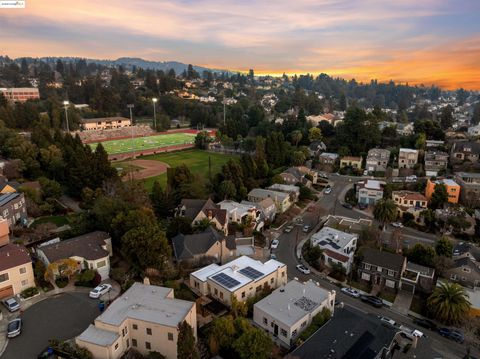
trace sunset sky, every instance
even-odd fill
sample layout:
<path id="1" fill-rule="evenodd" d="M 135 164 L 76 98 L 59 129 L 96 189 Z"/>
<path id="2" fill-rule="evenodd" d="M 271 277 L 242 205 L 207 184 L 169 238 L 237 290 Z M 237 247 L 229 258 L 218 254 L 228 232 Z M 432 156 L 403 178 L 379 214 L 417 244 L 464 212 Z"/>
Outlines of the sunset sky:
<path id="1" fill-rule="evenodd" d="M 120 0 L 57 0 L 53 1 L 26 0 L 26 9 L 0 9 L 0 53 L 12 57 L 71 56 L 110 59 L 126 56 L 163 61 L 173 60 L 216 68 L 246 71 L 253 67 L 257 73 L 324 73 L 363 81 L 375 78 L 381 81 L 395 80 L 412 84 L 436 84 L 444 88 L 457 88 L 480 89 L 480 0 L 261 0 L 181 0 L 177 1 L 149 0 L 128 1 Z"/>

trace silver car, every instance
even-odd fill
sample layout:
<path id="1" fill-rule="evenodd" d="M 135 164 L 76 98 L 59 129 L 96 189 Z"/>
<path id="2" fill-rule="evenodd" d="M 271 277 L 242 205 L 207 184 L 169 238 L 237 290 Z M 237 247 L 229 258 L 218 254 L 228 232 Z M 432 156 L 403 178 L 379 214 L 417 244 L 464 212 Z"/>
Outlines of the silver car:
<path id="1" fill-rule="evenodd" d="M 7 337 L 9 338 L 13 338 L 21 334 L 22 326 L 22 321 L 20 318 L 16 318 L 8 323 L 7 328 Z"/>
<path id="2" fill-rule="evenodd" d="M 20 309 L 20 305 L 16 299 L 12 297 L 13 298 L 9 298 L 3 301 L 3 303 L 7 309 L 11 312 L 12 312 L 16 311 Z"/>

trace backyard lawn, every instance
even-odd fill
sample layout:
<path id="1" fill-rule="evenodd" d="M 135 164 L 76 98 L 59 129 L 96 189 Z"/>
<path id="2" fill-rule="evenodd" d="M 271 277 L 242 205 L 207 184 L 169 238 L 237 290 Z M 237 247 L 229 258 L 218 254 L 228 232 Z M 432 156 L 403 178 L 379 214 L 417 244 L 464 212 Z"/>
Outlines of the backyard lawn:
<path id="1" fill-rule="evenodd" d="M 208 179 L 209 171 L 209 156 L 211 160 L 211 174 L 212 176 L 219 172 L 220 172 L 222 165 L 232 158 L 236 158 L 236 155 L 229 155 L 218 153 L 213 153 L 195 149 L 191 150 L 188 150 L 152 155 L 141 157 L 141 159 L 157 160 L 166 163 L 171 167 L 175 167 L 184 163 L 194 174 L 199 174 Z M 152 177 L 145 179 L 146 187 L 149 191 L 152 187 L 155 180 L 159 181 L 162 186 L 165 186 L 167 179 L 167 174 L 165 173 L 158 176 Z"/>
<path id="2" fill-rule="evenodd" d="M 31 226 L 34 228 L 39 225 L 41 224 L 48 223 L 52 223 L 56 225 L 58 227 L 69 224 L 69 217 L 71 217 L 75 215 L 76 214 L 72 214 L 70 215 L 49 216 L 40 217 L 36 219 L 35 220 L 32 224 Z"/>

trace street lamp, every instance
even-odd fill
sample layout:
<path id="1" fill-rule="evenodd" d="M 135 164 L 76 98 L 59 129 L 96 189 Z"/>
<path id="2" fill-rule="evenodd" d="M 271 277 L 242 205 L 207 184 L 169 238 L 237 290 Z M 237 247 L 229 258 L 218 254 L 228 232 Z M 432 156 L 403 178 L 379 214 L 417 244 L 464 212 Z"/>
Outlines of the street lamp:
<path id="1" fill-rule="evenodd" d="M 156 102 L 159 100 L 156 98 L 152 98 L 153 107 L 154 119 L 154 130 L 157 131 L 156 120 Z"/>
<path id="2" fill-rule="evenodd" d="M 134 136 L 133 123 L 133 119 L 132 110 L 134 106 L 133 104 L 128 104 L 127 107 L 129 109 L 131 125 L 131 130 L 132 148 L 132 156 L 133 160 L 135 158 L 134 141 Z"/>
<path id="3" fill-rule="evenodd" d="M 69 102 L 70 101 L 66 100 L 64 101 L 63 102 L 63 103 L 65 111 L 66 122 L 66 126 L 67 132 L 69 132 L 69 128 L 68 115 L 68 108 Z"/>

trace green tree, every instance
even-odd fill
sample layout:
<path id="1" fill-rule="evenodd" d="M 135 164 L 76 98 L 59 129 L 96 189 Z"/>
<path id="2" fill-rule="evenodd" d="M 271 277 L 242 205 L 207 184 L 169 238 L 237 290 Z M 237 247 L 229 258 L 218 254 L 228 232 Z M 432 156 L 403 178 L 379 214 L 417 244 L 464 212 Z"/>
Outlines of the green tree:
<path id="1" fill-rule="evenodd" d="M 234 342 L 233 346 L 239 356 L 240 359 L 264 359 L 269 358 L 272 348 L 272 342 L 269 336 L 263 331 L 259 329 L 251 326 L 248 330 L 244 331 L 238 339 Z"/>
<path id="2" fill-rule="evenodd" d="M 435 229 L 436 219 L 435 211 L 429 208 L 425 210 L 423 210 L 420 214 L 421 218 L 422 217 L 425 224 L 430 230 L 434 230 Z"/>
<path id="3" fill-rule="evenodd" d="M 237 191 L 235 185 L 232 181 L 228 180 L 225 180 L 221 182 L 221 183 L 218 190 L 219 197 L 223 200 L 228 199 L 233 199 L 237 196 Z"/>
<path id="4" fill-rule="evenodd" d="M 179 332 L 177 342 L 177 359 L 197 359 L 200 357 L 196 346 L 196 342 L 193 329 L 185 320 L 179 326 Z"/>
<path id="5" fill-rule="evenodd" d="M 232 345 L 236 331 L 233 318 L 231 315 L 227 315 L 214 319 L 210 327 L 208 338 L 208 343 L 211 355 L 215 355 L 218 354 L 220 350 L 230 347 Z"/>
<path id="6" fill-rule="evenodd" d="M 446 324 L 453 324 L 461 322 L 467 315 L 470 309 L 471 304 L 463 287 L 455 283 L 450 283 L 441 283 L 435 289 L 427 301 L 427 307 L 430 313 L 438 320 Z"/>
<path id="7" fill-rule="evenodd" d="M 408 260 L 417 264 L 429 267 L 434 267 L 435 254 L 435 250 L 431 247 L 427 247 L 420 243 L 416 243 L 407 253 Z"/>
<path id="8" fill-rule="evenodd" d="M 443 207 L 446 202 L 447 204 L 448 198 L 448 193 L 445 185 L 441 184 L 436 184 L 429 203 L 429 208 L 433 210 Z"/>
<path id="9" fill-rule="evenodd" d="M 424 150 L 426 146 L 426 137 L 425 133 L 419 133 L 416 140 L 415 147 L 415 148 Z"/>
<path id="10" fill-rule="evenodd" d="M 208 144 L 212 141 L 210 141 L 210 137 L 207 131 L 201 131 L 196 135 L 195 140 L 195 146 L 200 149 L 204 150 L 208 148 Z"/>
<path id="11" fill-rule="evenodd" d="M 42 176 L 39 180 L 39 181 L 41 188 L 42 197 L 45 199 L 51 198 L 53 199 L 57 199 L 61 197 L 63 193 L 63 191 L 61 185 L 56 181 L 43 177 Z"/>
<path id="12" fill-rule="evenodd" d="M 464 231 L 470 227 L 471 223 L 466 219 L 464 215 L 460 214 L 458 214 L 454 216 L 449 216 L 446 223 L 447 225 L 451 226 L 452 229 L 454 233 L 458 234 Z"/>
<path id="13" fill-rule="evenodd" d="M 299 130 L 294 130 L 290 135 L 292 142 L 293 145 L 295 145 L 295 147 L 298 147 L 299 142 L 301 141 L 303 136 L 301 131 Z"/>
<path id="14" fill-rule="evenodd" d="M 166 218 L 171 212 L 174 206 L 172 202 L 168 192 L 163 190 L 161 184 L 157 181 L 155 181 L 152 187 L 152 190 L 150 194 L 150 200 L 156 215 L 159 218 Z"/>
<path id="15" fill-rule="evenodd" d="M 454 120 L 453 117 L 453 108 L 449 105 L 447 105 L 447 106 L 443 108 L 441 113 L 440 116 L 440 122 L 442 129 L 446 130 L 452 126 Z"/>
<path id="16" fill-rule="evenodd" d="M 471 122 L 473 125 L 476 125 L 480 123 L 480 103 L 477 103 L 474 108 L 474 109 L 472 117 Z"/>
<path id="17" fill-rule="evenodd" d="M 301 151 L 294 151 L 292 155 L 292 164 L 295 166 L 301 166 L 305 163 L 306 159 L 306 158 L 305 154 Z"/>
<path id="18" fill-rule="evenodd" d="M 316 127 L 313 127 L 308 130 L 308 138 L 310 142 L 318 141 L 322 140 L 322 134 L 320 128 Z"/>
<path id="19" fill-rule="evenodd" d="M 386 198 L 382 198 L 375 204 L 374 211 L 374 218 L 381 222 L 384 229 L 387 222 L 391 222 L 395 220 L 397 216 L 397 209 L 394 201 Z"/>
<path id="20" fill-rule="evenodd" d="M 453 245 L 451 241 L 447 237 L 443 236 L 442 238 L 438 240 L 435 247 L 435 251 L 437 255 L 437 256 L 441 256 L 451 258 L 452 256 L 453 249 Z"/>

